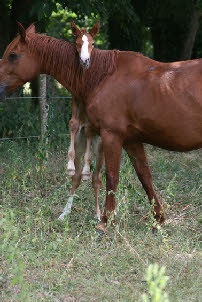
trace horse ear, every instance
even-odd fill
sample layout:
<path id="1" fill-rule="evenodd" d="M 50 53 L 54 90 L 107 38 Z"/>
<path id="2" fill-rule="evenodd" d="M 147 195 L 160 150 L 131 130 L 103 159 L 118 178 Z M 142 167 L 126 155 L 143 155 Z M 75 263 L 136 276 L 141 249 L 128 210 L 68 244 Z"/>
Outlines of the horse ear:
<path id="1" fill-rule="evenodd" d="M 100 25 L 100 21 L 96 21 L 98 22 L 93 26 L 89 32 L 90 35 L 94 38 L 95 37 L 98 32 L 99 34 Z"/>
<path id="2" fill-rule="evenodd" d="M 73 35 L 77 36 L 80 35 L 81 31 L 80 30 L 76 25 L 74 21 L 72 22 L 71 23 L 71 27 Z"/>
<path id="3" fill-rule="evenodd" d="M 16 22 L 18 23 L 18 31 L 21 39 L 21 43 L 22 41 L 24 44 L 25 41 L 26 33 L 25 29 L 21 23 L 20 22 Z"/>
<path id="4" fill-rule="evenodd" d="M 36 33 L 36 28 L 34 23 L 32 23 L 26 30 L 26 34 L 31 33 Z"/>

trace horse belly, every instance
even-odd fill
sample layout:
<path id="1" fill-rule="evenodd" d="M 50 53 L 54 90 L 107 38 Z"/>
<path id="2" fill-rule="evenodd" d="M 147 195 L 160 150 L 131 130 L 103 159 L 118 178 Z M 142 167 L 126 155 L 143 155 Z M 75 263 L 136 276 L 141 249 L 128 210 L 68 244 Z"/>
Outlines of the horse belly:
<path id="1" fill-rule="evenodd" d="M 188 151 L 201 148 L 202 146 L 202 128 L 199 124 L 195 123 L 190 126 L 188 122 L 179 120 L 177 124 L 174 120 L 170 119 L 170 122 L 163 123 L 165 122 L 162 118 L 161 123 L 157 123 L 157 121 L 143 122 L 142 125 L 142 129 L 141 133 L 140 138 L 142 142 L 157 146 L 164 149 L 175 151 Z"/>
<path id="2" fill-rule="evenodd" d="M 199 100 L 192 95 L 191 96 L 181 91 L 174 93 L 167 91 L 162 92 L 159 85 L 147 80 L 148 81 L 137 81 L 137 83 L 134 87 L 133 94 L 133 98 L 131 97 L 129 106 L 131 119 L 133 118 L 134 126 L 134 137 L 136 134 L 136 129 L 140 129 L 140 138 L 143 143 L 148 143 L 168 150 L 183 151 L 187 151 L 202 148 L 202 114 Z"/>

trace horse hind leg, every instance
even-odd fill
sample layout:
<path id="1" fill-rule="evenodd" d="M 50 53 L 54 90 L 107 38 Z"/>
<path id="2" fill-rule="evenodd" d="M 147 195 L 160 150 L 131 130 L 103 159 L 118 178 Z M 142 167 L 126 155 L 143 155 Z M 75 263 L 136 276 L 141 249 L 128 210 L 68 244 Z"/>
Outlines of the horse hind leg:
<path id="1" fill-rule="evenodd" d="M 147 159 L 144 148 L 143 144 L 139 143 L 137 144 L 132 144 L 124 146 L 135 169 L 138 177 L 149 199 L 151 205 L 152 204 L 154 200 L 154 210 L 153 208 L 154 217 L 159 223 L 163 223 L 165 220 L 165 215 L 163 207 L 163 203 L 159 200 L 153 187 L 152 181 L 152 177 Z"/>
<path id="2" fill-rule="evenodd" d="M 101 213 L 99 205 L 99 193 L 102 183 L 102 172 L 101 172 L 104 162 L 104 155 L 101 140 L 102 139 L 98 138 L 95 143 L 95 138 L 92 143 L 95 155 L 96 163 L 95 169 L 92 176 L 92 185 L 94 190 L 95 198 L 95 218 L 99 220 L 100 222 L 101 217 Z"/>
<path id="3" fill-rule="evenodd" d="M 77 132 L 78 134 L 79 126 L 79 120 L 72 118 L 69 123 L 70 137 L 70 146 L 68 152 L 68 159 L 67 168 L 67 172 L 69 176 L 73 176 L 75 173 L 75 162 L 74 164 L 75 158 L 75 139 Z"/>
<path id="4" fill-rule="evenodd" d="M 122 148 L 122 139 L 117 135 L 107 131 L 101 129 L 101 134 L 104 156 L 105 160 L 106 186 L 106 196 L 104 208 L 101 216 L 101 220 L 96 227 L 97 230 L 107 234 L 107 223 L 109 220 L 112 224 L 114 223 L 116 214 L 115 213 L 116 202 L 115 197 L 119 180 L 119 174 L 121 158 Z"/>
<path id="5" fill-rule="evenodd" d="M 79 130 L 81 122 L 79 118 L 80 111 L 79 107 L 78 102 L 74 96 L 72 96 L 72 115 L 71 119 L 69 123 L 70 139 L 70 146 L 68 151 L 68 155 L 67 172 L 69 176 L 73 176 L 75 173 L 75 162 L 74 164 L 75 156 L 75 144 L 76 136 Z"/>
<path id="6" fill-rule="evenodd" d="M 91 153 L 90 154 L 91 141 L 91 137 L 86 137 L 86 149 L 84 157 L 84 166 L 82 172 L 82 179 L 85 181 L 89 180 L 91 174 L 90 169 Z"/>
<path id="7" fill-rule="evenodd" d="M 85 131 L 86 145 L 86 149 L 84 159 L 84 165 L 82 173 L 82 179 L 85 180 L 89 180 L 91 174 L 90 170 L 91 154 L 91 145 L 95 138 L 95 133 L 91 126 L 88 122 L 86 122 L 85 127 Z"/>

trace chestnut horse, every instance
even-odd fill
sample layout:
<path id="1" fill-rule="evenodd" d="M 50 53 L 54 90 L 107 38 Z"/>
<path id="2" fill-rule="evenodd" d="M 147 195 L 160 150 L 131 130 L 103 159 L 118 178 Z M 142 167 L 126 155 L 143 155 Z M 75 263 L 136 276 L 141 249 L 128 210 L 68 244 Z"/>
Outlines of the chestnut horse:
<path id="1" fill-rule="evenodd" d="M 72 117 L 69 123 L 70 137 L 71 138 L 70 147 L 68 153 L 68 160 L 67 169 L 69 176 L 75 175 L 75 167 L 74 163 L 75 157 L 75 150 L 74 148 L 76 135 L 79 130 L 83 127 L 85 128 L 86 144 L 86 150 L 84 158 L 84 167 L 82 171 L 82 176 L 83 180 L 88 180 L 90 176 L 90 162 L 91 158 L 90 154 L 91 138 L 92 132 L 87 118 L 81 102 L 79 102 L 73 95 L 72 100 Z M 91 29 L 88 34 L 85 28 L 81 30 L 77 28 L 74 22 L 72 22 L 72 32 L 76 37 L 76 48 L 80 56 L 80 62 L 83 68 L 88 68 L 89 66 L 91 53 L 94 46 L 94 39 L 95 35 L 99 32 L 100 25 L 99 20 Z"/>
<path id="2" fill-rule="evenodd" d="M 26 31 L 21 25 L 19 29 L 19 35 L 8 46 L 0 63 L 0 94 L 2 98 L 8 93 L 27 82 L 32 80 L 40 73 L 46 73 L 52 75 L 78 99 L 82 102 L 84 110 L 90 123 L 96 132 L 101 136 L 106 166 L 106 202 L 98 228 L 105 230 L 108 218 L 113 218 L 115 209 L 115 194 L 119 180 L 119 175 L 122 146 L 126 150 L 151 203 L 154 201 L 154 216 L 160 222 L 164 221 L 163 205 L 154 191 L 150 170 L 144 149 L 143 143 L 149 144 L 172 151 L 189 151 L 202 147 L 202 59 L 170 63 L 160 63 L 135 52 L 114 50 L 110 51 L 103 51 L 93 48 L 91 55 L 91 62 L 88 70 L 83 70 L 79 63 L 77 51 L 75 46 L 67 42 L 35 33 L 35 28 L 32 24 Z"/>
<path id="3" fill-rule="evenodd" d="M 68 152 L 67 174 L 72 177 L 72 186 L 68 200 L 63 212 L 58 219 L 62 219 L 71 212 L 72 205 L 75 191 L 78 187 L 80 185 L 81 179 L 86 180 L 90 179 L 90 166 L 91 156 L 90 149 L 92 144 L 93 153 L 96 163 L 95 169 L 92 175 L 92 184 L 95 196 L 95 218 L 100 219 L 101 214 L 99 206 L 98 196 L 101 185 L 101 170 L 103 165 L 104 159 L 100 137 L 99 137 L 92 131 L 81 102 L 76 99 L 76 97 L 72 96 L 72 116 L 69 123 L 70 139 L 70 146 Z M 79 30 L 72 21 L 72 33 L 77 36 L 76 45 L 77 50 L 80 54 L 80 62 L 83 68 L 88 68 L 90 60 L 90 55 L 94 45 L 94 37 L 99 32 L 100 24 L 98 21 L 90 30 L 88 34 L 86 29 Z M 84 166 L 81 171 L 81 158 L 84 152 L 84 148 L 86 148 L 84 159 Z M 80 35 L 82 39 L 79 39 Z"/>

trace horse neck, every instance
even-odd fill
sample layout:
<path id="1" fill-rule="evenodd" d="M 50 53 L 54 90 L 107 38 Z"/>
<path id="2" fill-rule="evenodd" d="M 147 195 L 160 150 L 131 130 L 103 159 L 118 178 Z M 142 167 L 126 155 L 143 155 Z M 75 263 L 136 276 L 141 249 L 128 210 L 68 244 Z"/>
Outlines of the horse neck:
<path id="1" fill-rule="evenodd" d="M 74 95 L 76 96 L 80 94 L 82 90 L 80 78 L 81 78 L 82 70 L 79 63 L 79 59 L 75 49 L 74 45 L 63 40 L 58 39 L 51 37 L 39 34 L 34 34 L 29 41 L 29 48 L 30 52 L 34 55 L 40 66 L 40 73 L 44 73 L 52 76 L 66 88 Z"/>
<path id="2" fill-rule="evenodd" d="M 63 40 L 55 39 L 55 38 L 39 34 L 33 34 L 29 42 L 29 46 L 30 52 L 34 55 L 40 66 L 40 72 L 43 73 L 50 74 L 66 88 L 77 98 L 83 101 L 87 100 L 87 98 L 100 83 L 113 73 L 116 68 L 117 51 L 103 51 L 96 49 L 92 52 L 90 67 L 85 71 L 80 65 L 78 54 L 74 45 Z"/>

